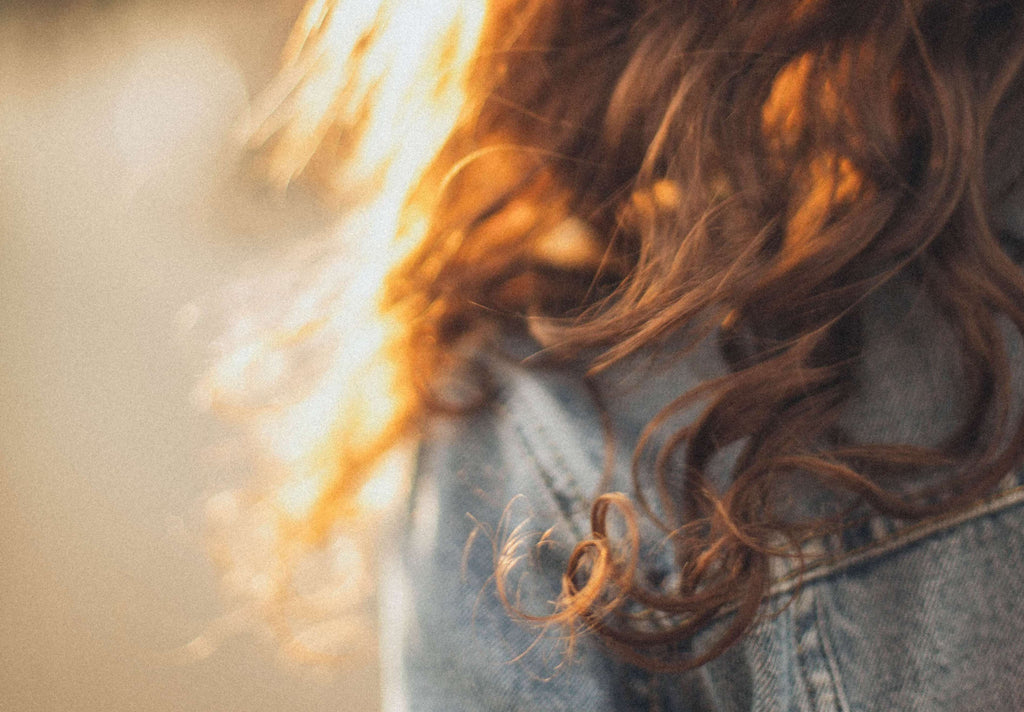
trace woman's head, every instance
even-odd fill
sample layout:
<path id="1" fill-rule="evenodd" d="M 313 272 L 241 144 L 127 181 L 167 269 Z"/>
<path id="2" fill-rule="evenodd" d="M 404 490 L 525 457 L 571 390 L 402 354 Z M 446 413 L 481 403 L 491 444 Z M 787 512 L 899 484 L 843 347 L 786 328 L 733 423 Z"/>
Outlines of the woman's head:
<path id="1" fill-rule="evenodd" d="M 565 588 L 550 623 L 585 623 L 621 651 L 655 667 L 667 664 L 644 650 L 688 637 L 725 606 L 740 603 L 736 624 L 716 645 L 672 665 L 693 666 L 719 653 L 751 624 L 766 588 L 768 557 L 793 555 L 800 540 L 830 523 L 795 521 L 765 505 L 796 471 L 882 512 L 907 518 L 963 505 L 1024 458 L 1024 425 L 1015 409 L 1003 333 L 1006 322 L 1024 334 L 1024 278 L 1001 248 L 991 215 L 1020 179 L 1020 164 L 1006 157 L 1021 127 L 1024 8 L 1015 2 L 944 0 L 853 2 L 842 0 L 743 1 L 461 0 L 431 15 L 440 25 L 408 22 L 421 3 L 385 0 L 364 13 L 362 32 L 351 32 L 349 3 L 312 3 L 295 42 L 296 94 L 318 87 L 325 99 L 316 120 L 286 103 L 265 137 L 275 162 L 289 177 L 312 156 L 313 175 L 390 217 L 379 222 L 400 238 L 401 258 L 386 278 L 383 307 L 395 329 L 385 355 L 408 389 L 391 419 L 382 419 L 362 460 L 342 458 L 309 518 L 320 530 L 344 509 L 380 454 L 405 434 L 419 433 L 432 418 L 486 403 L 487 383 L 479 381 L 478 397 L 451 404 L 439 394 L 453 374 L 474 377 L 475 355 L 509 333 L 530 334 L 554 361 L 588 374 L 644 348 L 716 339 L 731 373 L 679 397 L 675 409 L 699 403 L 703 412 L 691 425 L 669 434 L 657 468 L 633 476 L 661 481 L 662 503 L 597 500 L 594 532 L 569 562 Z M 912 283 L 955 333 L 965 394 L 960 426 L 927 449 L 918 444 L 852 441 L 840 425 L 844 407 L 858 397 L 866 301 L 896 278 Z M 655 596 L 627 573 L 641 565 L 603 529 L 608 508 L 655 520 L 675 547 L 680 585 L 667 598 Z M 400 131 L 388 146 L 372 139 L 393 114 L 404 131 L 415 131 L 417 113 L 401 97 L 422 103 L 433 142 L 406 144 Z M 672 614 L 671 633 L 645 639 L 620 614 L 628 604 Z M 715 487 L 705 478 L 710 461 L 728 447 L 739 448 L 728 486 Z M 397 27 L 432 28 L 415 53 L 387 52 Z M 938 467 L 949 473 L 939 488 L 909 496 L 915 476 Z M 346 68 L 332 78 L 314 60 L 342 41 Z M 393 105 L 389 88 L 399 75 L 413 82 Z M 608 553 L 611 566 L 593 569 L 594 551 Z M 673 472 L 669 450 L 685 455 L 685 468 Z M 668 417 L 651 421 L 648 436 L 662 428 Z"/>

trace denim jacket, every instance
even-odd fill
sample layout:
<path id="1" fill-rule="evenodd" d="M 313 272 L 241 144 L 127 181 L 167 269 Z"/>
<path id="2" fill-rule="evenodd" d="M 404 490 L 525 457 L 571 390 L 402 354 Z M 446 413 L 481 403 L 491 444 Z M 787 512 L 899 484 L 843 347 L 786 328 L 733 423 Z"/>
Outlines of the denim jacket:
<path id="1" fill-rule="evenodd" d="M 642 710 L 674 711 L 743 710 L 802 712 L 898 710 L 1024 711 L 1024 471 L 1011 472 L 996 490 L 968 510 L 919 521 L 895 521 L 879 515 L 805 546 L 807 562 L 799 588 L 794 564 L 775 560 L 771 593 L 763 605 L 780 613 L 763 617 L 743 639 L 704 667 L 684 674 L 656 674 L 625 664 L 586 636 L 567 657 L 563 641 L 511 619 L 494 589 L 496 551 L 511 535 L 553 528 L 552 545 L 535 554 L 525 546 L 526 579 L 515 578 L 507 595 L 525 609 L 543 613 L 557 591 L 568 543 L 588 534 L 589 504 L 600 483 L 606 446 L 599 415 L 579 375 L 568 371 L 543 371 L 494 362 L 499 394 L 491 409 L 440 426 L 421 449 L 407 523 L 396 558 L 385 572 L 385 650 L 386 709 L 411 711 Z M 954 339 L 910 288 L 895 286 L 868 306 L 861 396 L 844 413 L 846 427 L 863 437 L 926 444 L 953 428 L 958 408 Z M 626 444 L 616 455 L 616 479 L 607 489 L 631 492 L 628 457 L 641 427 L 673 397 L 724 369 L 712 345 L 704 345 L 668 366 L 638 358 L 610 372 L 602 381 L 617 440 Z M 1018 405 L 1024 400 L 1024 348 L 1007 330 Z M 726 621 L 722 619 L 693 642 L 697 648 Z"/>

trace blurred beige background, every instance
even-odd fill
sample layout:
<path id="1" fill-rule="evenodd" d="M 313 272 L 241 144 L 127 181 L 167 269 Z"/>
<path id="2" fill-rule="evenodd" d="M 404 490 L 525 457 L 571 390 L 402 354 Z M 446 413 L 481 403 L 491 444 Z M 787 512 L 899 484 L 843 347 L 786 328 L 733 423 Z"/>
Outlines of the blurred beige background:
<path id="1" fill-rule="evenodd" d="M 180 337 L 181 308 L 226 284 L 247 264 L 328 226 L 331 219 L 302 193 L 274 199 L 238 177 L 240 150 L 233 129 L 251 98 L 272 76 L 282 41 L 301 3 L 294 0 L 0 3 L 0 711 L 237 710 L 375 710 L 376 672 L 368 668 L 327 672 L 284 665 L 270 642 L 245 633 L 230 637 L 207 656 L 190 659 L 174 654 L 225 612 L 217 591 L 217 574 L 202 554 L 201 517 L 203 499 L 245 477 L 218 466 L 209 452 L 225 439 L 225 431 L 190 406 L 190 390 L 204 367 L 205 349 Z"/>

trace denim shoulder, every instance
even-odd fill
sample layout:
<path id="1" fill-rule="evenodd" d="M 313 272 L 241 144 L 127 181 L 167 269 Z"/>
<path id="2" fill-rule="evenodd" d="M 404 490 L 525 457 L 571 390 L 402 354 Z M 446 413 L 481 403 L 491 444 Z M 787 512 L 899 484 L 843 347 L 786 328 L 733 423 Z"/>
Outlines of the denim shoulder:
<path id="1" fill-rule="evenodd" d="M 526 616 L 550 613 L 558 588 L 567 548 L 587 530 L 588 502 L 599 479 L 602 435 L 594 408 L 583 389 L 568 387 L 567 376 L 498 366 L 499 395 L 488 408 L 470 416 L 439 423 L 420 448 L 408 514 L 394 560 L 384 574 L 397 594 L 384 597 L 385 628 L 399 641 L 386 654 L 401 658 L 399 667 L 385 663 L 394 673 L 383 681 L 388 710 L 460 710 L 487 711 L 648 709 L 640 699 L 626 700 L 633 685 L 632 671 L 601 652 L 589 639 L 569 650 L 560 632 L 526 622 Z M 498 566 L 518 558 L 524 565 L 497 581 Z"/>
<path id="2" fill-rule="evenodd" d="M 612 454 L 610 482 L 603 476 L 609 465 L 601 412 L 578 374 L 497 365 L 499 396 L 489 409 L 439 426 L 422 446 L 400 551 L 387 573 L 399 593 L 383 603 L 399 644 L 391 650 L 402 662 L 385 682 L 391 710 L 657 710 L 688 712 L 711 710 L 1018 710 L 1024 695 L 1024 472 L 1010 474 L 995 493 L 968 511 L 911 523 L 873 517 L 806 546 L 807 565 L 799 576 L 790 562 L 774 561 L 774 583 L 761 620 L 740 643 L 697 671 L 678 675 L 652 674 L 620 662 L 587 637 L 570 651 L 559 634 L 523 620 L 531 614 L 550 613 L 570 546 L 588 534 L 589 503 L 599 489 L 628 489 L 629 452 Z M 610 374 L 606 385 L 634 395 L 612 402 L 617 434 L 628 440 L 673 395 L 715 374 L 715 353 L 700 346 L 691 358 L 669 369 L 651 365 Z M 883 403 L 869 413 L 852 412 L 866 432 L 904 428 Z M 904 336 L 883 360 L 890 377 L 894 363 L 919 364 L 913 350 L 929 346 Z M 950 407 L 931 391 L 917 398 L 918 417 L 943 420 Z M 919 392 L 920 381 L 910 372 L 889 384 Z M 915 426 L 901 436 L 928 439 L 930 433 Z M 525 563 L 506 578 L 502 566 L 510 560 Z M 728 624 L 726 615 L 694 642 Z"/>

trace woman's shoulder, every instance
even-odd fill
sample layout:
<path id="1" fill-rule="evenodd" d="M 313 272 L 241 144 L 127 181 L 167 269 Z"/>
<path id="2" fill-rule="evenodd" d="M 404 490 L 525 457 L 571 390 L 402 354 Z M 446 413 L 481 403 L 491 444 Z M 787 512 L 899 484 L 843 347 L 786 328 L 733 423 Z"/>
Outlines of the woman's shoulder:
<path id="1" fill-rule="evenodd" d="M 445 710 L 532 710 L 621 709 L 612 699 L 622 686 L 608 684 L 625 671 L 588 641 L 568 655 L 558 632 L 531 626 L 509 611 L 513 607 L 521 613 L 550 613 L 550 603 L 557 595 L 565 549 L 587 529 L 588 502 L 600 476 L 601 428 L 594 408 L 578 378 L 569 371 L 527 368 L 499 359 L 490 365 L 496 393 L 487 405 L 468 414 L 435 422 L 420 446 L 409 507 L 393 566 L 386 566 L 384 590 L 398 590 L 399 605 L 385 605 L 385 618 L 402 617 L 389 623 L 400 643 L 389 653 L 401 658 L 400 671 L 384 682 L 387 697 L 402 699 L 388 709 Z M 525 577 L 511 576 L 500 586 L 495 577 L 499 567 L 521 558 L 529 559 Z"/>
<path id="2" fill-rule="evenodd" d="M 773 709 L 1014 709 L 1024 690 L 1024 482 L 1024 472 L 1015 472 L 991 495 L 968 510 L 914 523 L 870 516 L 829 537 L 808 544 L 799 574 L 796 560 L 776 559 L 772 593 L 765 605 L 763 619 L 742 643 L 694 673 L 658 676 L 618 662 L 592 641 L 584 641 L 568 659 L 558 640 L 508 614 L 508 601 L 526 612 L 544 613 L 557 593 L 567 546 L 586 529 L 590 486 L 600 471 L 596 453 L 580 444 L 601 436 L 588 422 L 595 414 L 582 393 L 568 393 L 565 378 L 526 371 L 510 375 L 506 390 L 491 409 L 450 423 L 424 444 L 404 558 L 412 608 L 405 633 L 406 689 L 421 702 L 417 709 L 441 709 L 453 699 L 472 709 L 557 709 L 568 700 L 595 709 L 748 709 L 759 700 Z M 525 578 L 514 578 L 501 597 L 493 579 L 504 553 L 528 560 Z M 551 551 L 537 553 L 532 544 L 547 536 Z"/>
<path id="3" fill-rule="evenodd" d="M 679 357 L 671 349 L 637 354 L 592 377 L 582 364 L 537 365 L 521 343 L 517 345 L 512 359 L 504 349 L 500 355 L 486 356 L 483 363 L 493 395 L 484 406 L 463 416 L 435 421 L 421 445 L 417 478 L 425 487 L 430 482 L 452 482 L 463 493 L 468 485 L 499 513 L 516 498 L 535 513 L 535 519 L 568 527 L 578 539 L 589 531 L 590 504 L 597 495 L 609 491 L 630 491 L 634 485 L 631 474 L 634 449 L 645 428 L 674 398 L 724 371 L 724 366 L 710 339 Z M 692 409 L 681 414 L 682 419 L 695 415 Z"/>
<path id="4" fill-rule="evenodd" d="M 616 661 L 587 639 L 567 658 L 559 639 L 509 614 L 509 603 L 523 613 L 550 613 L 571 544 L 589 535 L 590 504 L 599 490 L 630 490 L 629 463 L 639 430 L 673 397 L 714 375 L 722 368 L 713 345 L 702 345 L 682 359 L 643 357 L 601 375 L 596 392 L 580 368 L 536 368 L 501 358 L 488 362 L 496 393 L 490 404 L 468 415 L 436 423 L 422 444 L 401 556 L 409 620 L 403 628 L 406 689 L 420 701 L 418 709 L 560 709 L 557 705 L 598 709 L 748 709 L 756 700 L 773 701 L 774 709 L 1004 709 L 1024 693 L 1024 565 L 1024 471 L 1013 472 L 993 494 L 970 509 L 916 522 L 869 516 L 828 537 L 807 543 L 802 560 L 777 558 L 773 563 L 773 586 L 761 621 L 743 642 L 698 671 L 678 676 L 653 675 Z M 900 391 L 914 402 L 913 418 L 947 418 L 948 403 L 936 401 L 934 383 L 924 395 L 912 374 L 896 379 L 900 369 L 931 368 L 926 333 L 894 329 L 898 319 L 885 319 L 878 326 L 879 352 L 866 360 L 865 369 L 888 369 L 873 411 L 864 416 L 864 431 L 910 427 L 919 438 L 920 422 L 899 424 L 897 411 L 907 408 Z M 494 575 L 508 561 L 527 561 L 525 578 L 512 577 L 501 590 Z M 911 300 L 892 304 L 888 315 L 921 308 Z M 609 459 L 608 428 L 619 444 Z"/>

